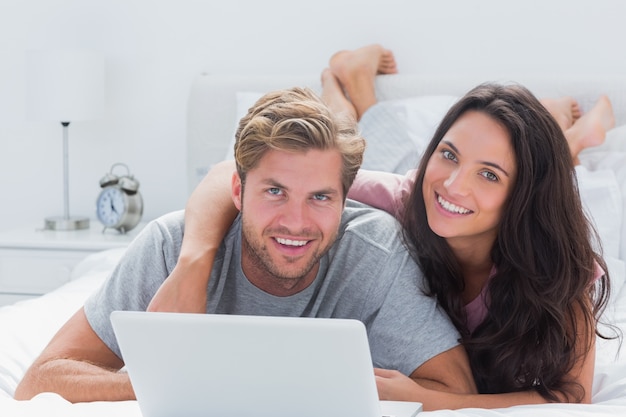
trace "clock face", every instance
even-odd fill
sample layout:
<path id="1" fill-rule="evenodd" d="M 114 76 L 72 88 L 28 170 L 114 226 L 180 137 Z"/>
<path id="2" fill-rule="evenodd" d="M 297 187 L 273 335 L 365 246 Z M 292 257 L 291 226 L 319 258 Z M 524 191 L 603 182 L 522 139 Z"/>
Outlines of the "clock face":
<path id="1" fill-rule="evenodd" d="M 108 187 L 103 189 L 98 198 L 97 203 L 97 215 L 99 220 L 107 227 L 114 227 L 119 224 L 123 217 L 127 208 L 126 205 L 126 196 L 124 192 L 118 188 L 114 187 Z"/>

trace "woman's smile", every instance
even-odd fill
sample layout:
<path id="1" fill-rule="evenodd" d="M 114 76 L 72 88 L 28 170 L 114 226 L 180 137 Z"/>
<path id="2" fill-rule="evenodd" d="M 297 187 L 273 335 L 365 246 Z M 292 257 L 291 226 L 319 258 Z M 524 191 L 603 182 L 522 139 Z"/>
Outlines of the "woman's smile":
<path id="1" fill-rule="evenodd" d="M 516 171 L 514 155 L 509 135 L 505 128 L 485 113 L 471 110 L 461 116 L 449 129 L 430 158 L 426 168 L 423 184 L 423 192 L 429 227 L 438 235 L 449 240 L 471 239 L 465 243 L 474 244 L 476 238 L 494 241 L 504 208 L 512 188 Z M 482 240 L 480 244 L 491 243 Z"/>

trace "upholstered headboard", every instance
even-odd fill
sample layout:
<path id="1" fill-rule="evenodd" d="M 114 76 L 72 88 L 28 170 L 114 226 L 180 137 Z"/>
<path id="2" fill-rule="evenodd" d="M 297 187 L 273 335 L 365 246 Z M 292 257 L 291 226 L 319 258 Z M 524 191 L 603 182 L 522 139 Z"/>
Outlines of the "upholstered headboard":
<path id="1" fill-rule="evenodd" d="M 319 75 L 285 75 L 267 76 L 217 75 L 202 73 L 195 78 L 191 87 L 188 103 L 187 120 L 187 168 L 189 193 L 193 190 L 210 166 L 223 159 L 227 154 L 237 121 L 237 93 L 249 92 L 262 93 L 277 89 L 299 86 L 308 86 L 318 92 L 321 90 Z M 496 80 L 485 79 L 478 76 L 432 76 L 411 74 L 379 75 L 376 84 L 378 99 L 383 100 L 429 95 L 449 95 L 460 96 L 476 85 L 486 81 L 517 82 L 526 86 L 538 97 L 556 97 L 568 95 L 577 99 L 583 110 L 590 108 L 601 94 L 607 94 L 611 100 L 614 108 L 617 126 L 626 124 L 626 76 L 597 77 L 568 75 L 534 76 L 520 76 Z"/>

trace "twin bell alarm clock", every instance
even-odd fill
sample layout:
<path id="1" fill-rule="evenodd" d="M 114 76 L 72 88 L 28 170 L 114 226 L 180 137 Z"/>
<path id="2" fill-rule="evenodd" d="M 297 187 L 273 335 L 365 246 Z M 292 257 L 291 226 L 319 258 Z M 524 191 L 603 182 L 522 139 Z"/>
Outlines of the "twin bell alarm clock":
<path id="1" fill-rule="evenodd" d="M 96 210 L 98 219 L 104 226 L 104 230 L 108 228 L 117 230 L 122 233 L 129 231 L 135 227 L 140 222 L 143 212 L 143 200 L 141 195 L 138 190 L 139 186 L 139 182 L 131 175 L 127 166 L 122 163 L 116 163 L 111 167 L 110 172 L 105 175 L 99 182 L 102 189 L 97 199 L 97 205 Z M 113 172 L 117 166 L 126 168 L 126 174 L 122 175 L 115 175 Z"/>

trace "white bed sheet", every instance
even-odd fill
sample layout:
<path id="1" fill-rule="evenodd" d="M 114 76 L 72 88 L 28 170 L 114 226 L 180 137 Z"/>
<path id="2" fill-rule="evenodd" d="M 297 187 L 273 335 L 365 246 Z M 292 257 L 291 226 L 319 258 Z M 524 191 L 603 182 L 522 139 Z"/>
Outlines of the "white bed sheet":
<path id="1" fill-rule="evenodd" d="M 120 248 L 88 256 L 74 271 L 75 280 L 56 290 L 39 298 L 20 302 L 0 309 L 0 334 L 2 335 L 0 353 L 0 416 L 83 416 L 87 417 L 112 416 L 139 417 L 141 413 L 135 401 L 78 403 L 73 405 L 54 393 L 42 393 L 29 401 L 14 401 L 12 395 L 23 373 L 56 331 L 83 303 L 90 293 L 97 289 L 108 275 L 123 252 Z M 482 409 L 442 410 L 434 412 L 424 412 L 423 415 L 460 417 L 465 416 L 577 416 L 581 417 L 626 415 L 626 355 L 617 355 L 619 344 L 615 341 L 598 340 L 596 374 L 593 387 L 593 405 L 558 404 L 523 406 L 492 410 Z M 622 289 L 605 315 L 626 332 L 626 290 Z"/>

